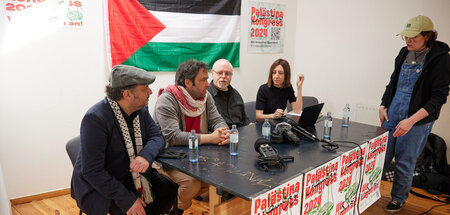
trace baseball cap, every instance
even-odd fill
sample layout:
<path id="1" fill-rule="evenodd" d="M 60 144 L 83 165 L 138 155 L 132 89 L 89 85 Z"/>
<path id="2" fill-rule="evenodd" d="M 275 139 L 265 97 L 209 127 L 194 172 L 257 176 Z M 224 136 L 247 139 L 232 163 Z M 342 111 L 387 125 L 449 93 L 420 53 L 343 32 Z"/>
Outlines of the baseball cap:
<path id="1" fill-rule="evenodd" d="M 432 21 L 428 17 L 420 15 L 414 17 L 409 20 L 408 21 L 404 28 L 402 32 L 401 32 L 396 36 L 400 35 L 405 36 L 411 38 L 416 36 L 420 33 L 424 31 L 433 31 L 434 26 L 433 25 Z"/>
<path id="2" fill-rule="evenodd" d="M 133 85 L 143 84 L 148 85 L 154 82 L 156 78 L 154 75 L 142 69 L 133 66 L 123 65 L 117 65 L 112 68 L 111 74 L 109 80 L 109 86 L 113 88 L 120 88 Z"/>

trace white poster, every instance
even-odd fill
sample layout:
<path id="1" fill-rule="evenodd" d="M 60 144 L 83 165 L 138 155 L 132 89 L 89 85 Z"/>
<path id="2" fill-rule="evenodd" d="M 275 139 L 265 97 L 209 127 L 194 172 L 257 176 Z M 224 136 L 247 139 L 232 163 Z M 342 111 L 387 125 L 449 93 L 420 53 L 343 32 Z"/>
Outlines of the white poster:
<path id="1" fill-rule="evenodd" d="M 58 27 L 71 28 L 81 28 L 83 25 L 83 0 L 4 0 L 7 19 L 10 23 L 22 23 L 26 22 L 41 25 L 54 25 Z"/>
<path id="2" fill-rule="evenodd" d="M 361 214 L 365 210 L 372 204 L 381 197 L 380 190 L 380 185 L 381 181 L 384 162 L 388 138 L 388 132 L 385 133 L 369 141 L 368 145 L 368 149 L 365 166 L 364 167 L 363 181 L 361 190 L 359 198 L 359 210 Z"/>
<path id="3" fill-rule="evenodd" d="M 252 198 L 252 202 L 251 215 L 265 215 L 300 214 L 301 208 L 301 203 L 300 201 L 302 189 L 302 184 L 303 174 L 285 183 L 253 199 Z"/>
<path id="4" fill-rule="evenodd" d="M 339 187 L 337 182 L 340 166 L 340 161 L 341 157 L 338 157 L 315 169 L 305 174 L 305 183 L 303 192 L 302 211 L 302 215 L 323 214 L 329 215 L 330 214 L 334 214 L 335 210 L 335 204 L 337 200 L 334 196 L 334 191 Z"/>
<path id="5" fill-rule="evenodd" d="M 262 2 L 249 1 L 250 13 L 250 19 L 248 35 L 249 39 L 248 46 L 248 52 L 253 53 L 283 53 L 283 45 L 285 26 L 285 5 L 281 4 L 277 4 Z"/>
<path id="6" fill-rule="evenodd" d="M 335 214 L 339 215 L 358 214 L 357 207 L 356 207 L 360 189 L 363 172 L 363 169 L 365 161 L 367 148 L 367 143 L 361 144 L 360 148 L 358 147 L 345 153 L 341 156 L 339 173 L 338 182 L 338 189 L 333 190 L 335 191 L 336 203 Z"/>

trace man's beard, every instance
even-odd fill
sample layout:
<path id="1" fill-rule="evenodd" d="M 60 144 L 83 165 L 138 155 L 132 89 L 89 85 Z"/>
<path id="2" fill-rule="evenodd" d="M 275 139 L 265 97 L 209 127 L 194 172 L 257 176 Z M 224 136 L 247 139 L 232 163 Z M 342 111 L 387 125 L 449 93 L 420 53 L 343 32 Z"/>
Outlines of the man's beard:
<path id="1" fill-rule="evenodd" d="M 229 84 L 228 81 L 225 81 L 227 83 L 223 84 L 221 83 L 223 82 L 220 82 L 225 80 L 221 79 L 223 80 L 219 79 L 217 84 L 217 88 L 221 89 L 219 90 L 224 90 L 228 88 Z"/>

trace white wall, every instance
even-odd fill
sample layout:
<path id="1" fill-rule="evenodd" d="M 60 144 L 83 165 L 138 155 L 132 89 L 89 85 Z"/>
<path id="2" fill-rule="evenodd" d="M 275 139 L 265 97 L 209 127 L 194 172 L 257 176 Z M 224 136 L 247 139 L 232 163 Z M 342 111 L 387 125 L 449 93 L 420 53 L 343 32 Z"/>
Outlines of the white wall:
<path id="1" fill-rule="evenodd" d="M 450 29 L 448 21 L 450 20 L 450 1 L 446 0 L 403 0 L 399 1 L 383 0 L 374 1 L 364 0 L 300 0 L 298 4 L 296 53 L 295 58 L 295 70 L 305 73 L 304 95 L 316 95 L 321 102 L 326 102 L 322 112 L 331 111 L 334 117 L 341 117 L 344 105 L 348 103 L 353 107 L 352 116 L 355 112 L 354 108 L 356 104 L 364 104 L 378 106 L 381 102 L 381 97 L 393 71 L 394 60 L 400 50 L 405 44 L 397 34 L 402 30 L 408 19 L 420 14 L 431 18 L 438 33 L 438 39 L 450 45 Z M 444 138 L 449 146 L 450 142 L 450 106 L 448 101 L 443 107 L 440 118 L 434 125 L 433 132 Z M 447 152 L 447 157 L 450 157 L 450 148 Z"/>
<path id="2" fill-rule="evenodd" d="M 71 138 L 79 134 L 79 128 L 82 117 L 88 108 L 104 96 L 103 89 L 105 81 L 105 59 L 101 1 L 84 1 L 85 26 L 80 30 L 55 28 L 36 25 L 26 25 L 13 29 L 7 23 L 4 12 L 4 3 L 0 7 L 0 102 L 0 162 L 3 168 L 4 178 L 9 199 L 70 187 L 72 166 L 65 150 L 65 143 Z"/>
<path id="3" fill-rule="evenodd" d="M 104 96 L 103 89 L 105 82 L 105 54 L 103 22 L 101 1 L 85 1 L 83 7 L 85 17 L 84 28 L 79 30 L 57 29 L 43 31 L 24 26 L 23 33 L 16 34 L 7 27 L 3 7 L 0 11 L 0 82 L 0 161 L 2 165 L 7 192 L 10 199 L 69 187 L 72 167 L 64 148 L 67 140 L 79 134 L 80 121 L 87 109 Z M 284 54 L 247 54 L 248 0 L 242 0 L 241 66 L 233 77 L 232 85 L 242 93 L 244 101 L 255 100 L 258 87 L 267 80 L 269 66 L 277 58 L 282 57 L 291 62 L 295 74 L 301 72 L 306 74 L 306 81 L 304 87 L 304 95 L 314 95 L 326 103 L 325 109 L 339 114 L 346 101 L 351 104 L 362 103 L 378 105 L 382 91 L 392 70 L 393 59 L 403 42 L 394 36 L 402 27 L 407 19 L 422 11 L 417 8 L 425 8 L 423 13 L 431 17 L 440 33 L 439 38 L 449 43 L 449 30 L 445 23 L 449 18 L 445 10 L 449 5 L 446 0 L 438 1 L 401 0 L 393 2 L 385 0 L 375 2 L 369 1 L 326 1 L 322 0 L 310 1 L 301 0 L 267 1 L 286 4 L 286 31 Z M 157 89 L 173 82 L 175 73 L 156 73 L 157 80 L 151 87 L 155 94 L 150 97 L 150 108 L 153 113 Z M 31 41 L 14 48 L 17 43 L 10 39 L 22 36 Z M 431 7 L 429 2 L 436 2 L 437 6 Z M 326 82 L 329 87 L 321 87 Z"/>
<path id="4" fill-rule="evenodd" d="M 4 181 L 3 172 L 2 167 L 0 162 L 0 214 L 9 214 L 11 213 L 10 202 L 8 196 L 6 192 L 6 187 Z"/>

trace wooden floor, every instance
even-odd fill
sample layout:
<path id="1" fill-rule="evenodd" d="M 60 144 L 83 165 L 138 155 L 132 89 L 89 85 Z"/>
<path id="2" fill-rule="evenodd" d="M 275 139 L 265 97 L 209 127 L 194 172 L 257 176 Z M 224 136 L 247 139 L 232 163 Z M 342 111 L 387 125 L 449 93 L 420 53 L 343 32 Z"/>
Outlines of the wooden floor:
<path id="1" fill-rule="evenodd" d="M 41 214 L 48 215 L 74 215 L 78 214 L 78 209 L 74 200 L 68 195 L 63 195 L 61 196 L 55 197 L 12 206 L 12 211 L 13 215 L 37 215 Z M 410 194 L 404 209 L 398 214 L 403 215 L 416 214 L 420 214 L 428 210 L 433 206 L 443 204 L 438 202 L 426 199 L 420 198 Z M 384 210 L 385 205 L 390 201 L 390 192 L 392 184 L 389 182 L 383 181 L 381 185 L 381 191 L 382 197 L 362 214 L 365 215 L 378 215 L 387 214 Z M 201 202 L 194 200 L 193 206 L 183 214 L 202 215 L 208 215 L 208 202 Z M 433 209 L 429 214 L 434 215 L 446 214 L 446 215 L 450 214 L 450 205 L 445 205 Z M 430 195 L 424 190 L 413 188 L 413 190 L 419 193 Z M 240 213 L 232 212 L 231 215 L 237 215 Z M 445 199 L 441 198 L 439 199 L 443 200 Z"/>

